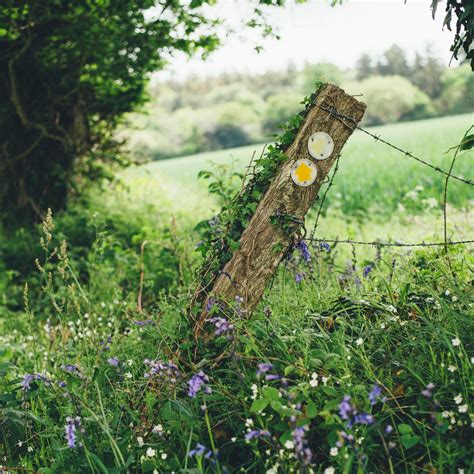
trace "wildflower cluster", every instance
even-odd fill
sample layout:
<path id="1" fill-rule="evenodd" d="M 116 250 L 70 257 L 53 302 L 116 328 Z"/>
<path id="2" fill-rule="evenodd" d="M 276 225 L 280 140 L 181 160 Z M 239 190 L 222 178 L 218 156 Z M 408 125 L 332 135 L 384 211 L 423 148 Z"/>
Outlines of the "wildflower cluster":
<path id="1" fill-rule="evenodd" d="M 198 393 L 202 390 L 207 394 L 213 393 L 211 389 L 207 384 L 209 381 L 209 377 L 202 371 L 200 371 L 192 377 L 188 382 L 188 394 L 191 398 L 195 398 Z"/>
<path id="2" fill-rule="evenodd" d="M 172 361 L 164 362 L 160 360 L 156 361 L 145 359 L 143 363 L 149 367 L 149 371 L 144 374 L 144 378 L 151 378 L 159 380 L 161 382 L 175 384 L 177 383 L 181 376 L 180 372 L 178 368 Z"/>

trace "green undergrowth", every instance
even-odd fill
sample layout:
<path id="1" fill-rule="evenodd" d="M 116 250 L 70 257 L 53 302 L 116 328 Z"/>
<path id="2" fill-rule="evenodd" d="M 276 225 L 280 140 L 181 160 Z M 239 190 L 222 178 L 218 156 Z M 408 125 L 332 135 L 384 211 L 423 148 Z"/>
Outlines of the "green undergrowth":
<path id="1" fill-rule="evenodd" d="M 472 256 L 461 247 L 445 256 L 442 251 L 427 249 L 402 254 L 385 249 L 364 256 L 356 252 L 340 258 L 337 247 L 311 246 L 309 260 L 297 252 L 284 264 L 252 318 L 246 319 L 237 302 L 222 315 L 215 307 L 210 310 L 215 320 L 206 325 L 207 338 L 195 345 L 185 309 L 189 303 L 186 283 L 171 291 L 160 291 L 137 307 L 138 287 L 124 284 L 99 257 L 115 251 L 116 241 L 104 230 L 93 238 L 98 260 L 86 260 L 87 281 L 75 271 L 79 259 L 71 245 L 67 249 L 49 218 L 45 224 L 36 274 L 42 285 L 41 297 L 24 288 L 24 310 L 0 319 L 0 449 L 3 465 L 45 473 L 110 472 L 456 472 L 457 468 L 472 471 L 472 406 L 473 321 Z M 136 264 L 125 259 L 112 263 L 117 275 L 134 271 Z M 169 269 L 179 281 L 179 265 Z M 178 252 L 179 260 L 187 259 L 186 252 Z"/>

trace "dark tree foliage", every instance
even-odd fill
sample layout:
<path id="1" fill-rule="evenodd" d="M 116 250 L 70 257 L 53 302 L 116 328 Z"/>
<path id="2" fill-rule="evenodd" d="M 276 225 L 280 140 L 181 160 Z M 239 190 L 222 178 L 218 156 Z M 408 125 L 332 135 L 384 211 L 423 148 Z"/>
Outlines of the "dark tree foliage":
<path id="1" fill-rule="evenodd" d="M 0 194 L 3 221 L 8 216 L 7 225 L 17 225 L 40 217 L 46 208 L 61 209 L 72 189 L 81 190 L 87 178 L 103 175 L 104 164 L 121 160 L 120 152 L 112 132 L 123 114 L 136 108 L 144 99 L 144 89 L 149 72 L 161 69 L 170 55 L 176 51 L 207 54 L 217 47 L 219 40 L 214 28 L 220 21 L 212 17 L 205 9 L 216 2 L 212 0 L 2 0 L 0 7 Z M 255 15 L 251 27 L 262 28 L 265 35 L 272 34 L 271 27 L 265 24 L 259 5 L 283 5 L 283 0 L 255 0 Z"/>
<path id="2" fill-rule="evenodd" d="M 453 57 L 457 60 L 460 52 L 465 51 L 466 59 L 470 61 L 471 69 L 474 70 L 474 49 L 472 49 L 472 44 L 474 33 L 474 4 L 473 0 L 447 0 L 445 7 L 445 16 L 443 25 L 453 32 L 452 22 L 454 17 L 455 21 L 454 30 L 455 35 L 453 43 L 450 49 L 453 53 Z M 433 17 L 434 19 L 438 8 L 445 3 L 438 0 L 432 0 L 431 7 Z"/>

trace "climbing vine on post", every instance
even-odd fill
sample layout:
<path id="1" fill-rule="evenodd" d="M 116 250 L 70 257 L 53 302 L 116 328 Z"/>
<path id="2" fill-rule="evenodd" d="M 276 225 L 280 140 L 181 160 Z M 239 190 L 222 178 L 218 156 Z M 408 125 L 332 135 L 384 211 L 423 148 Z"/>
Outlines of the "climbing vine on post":
<path id="1" fill-rule="evenodd" d="M 200 285 L 194 296 L 192 309 L 196 337 L 201 333 L 213 304 L 227 304 L 237 300 L 241 314 L 249 315 L 258 303 L 266 287 L 282 259 L 300 239 L 305 216 L 317 197 L 321 187 L 344 145 L 363 116 L 366 106 L 336 86 L 329 84 L 320 84 L 317 91 L 304 101 L 307 108 L 286 125 L 281 136 L 256 163 L 252 169 L 251 178 L 242 192 L 228 205 L 224 207 L 220 215 L 208 223 L 205 233 L 206 240 L 200 247 L 206 259 L 200 273 Z"/>

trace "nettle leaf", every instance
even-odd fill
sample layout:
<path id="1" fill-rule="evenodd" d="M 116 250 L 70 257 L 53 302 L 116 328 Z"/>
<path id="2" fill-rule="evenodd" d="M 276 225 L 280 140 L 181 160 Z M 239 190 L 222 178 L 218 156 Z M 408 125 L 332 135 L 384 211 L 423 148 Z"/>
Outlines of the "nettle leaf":
<path id="1" fill-rule="evenodd" d="M 269 399 L 265 398 L 261 398 L 254 400 L 254 401 L 251 406 L 250 411 L 253 412 L 258 412 L 262 411 L 269 405 L 270 401 Z"/>
<path id="2" fill-rule="evenodd" d="M 406 435 L 401 436 L 401 442 L 403 446 L 405 449 L 409 449 L 419 443 L 421 439 L 421 437 L 417 435 L 406 434 Z"/>

